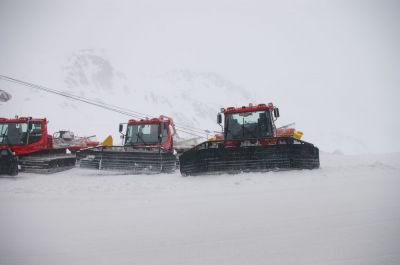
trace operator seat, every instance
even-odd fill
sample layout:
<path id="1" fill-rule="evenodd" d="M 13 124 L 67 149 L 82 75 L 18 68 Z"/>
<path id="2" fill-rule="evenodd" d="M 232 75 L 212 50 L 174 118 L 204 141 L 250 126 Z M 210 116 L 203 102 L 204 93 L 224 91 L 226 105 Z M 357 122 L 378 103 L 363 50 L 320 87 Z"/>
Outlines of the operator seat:
<path id="1" fill-rule="evenodd" d="M 21 138 L 22 134 L 21 127 L 20 125 L 18 129 L 16 125 L 17 124 L 12 124 L 12 123 L 8 125 L 8 131 L 7 136 L 6 143 L 13 145 L 17 144 L 23 144 L 23 142 Z"/>

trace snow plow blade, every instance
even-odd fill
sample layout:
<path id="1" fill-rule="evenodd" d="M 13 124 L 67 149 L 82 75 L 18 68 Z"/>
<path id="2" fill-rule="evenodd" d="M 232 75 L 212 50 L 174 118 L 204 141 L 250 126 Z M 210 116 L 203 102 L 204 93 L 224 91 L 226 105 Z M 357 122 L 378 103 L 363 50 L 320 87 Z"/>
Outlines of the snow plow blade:
<path id="1" fill-rule="evenodd" d="M 172 152 L 163 150 L 159 148 L 139 148 L 127 146 L 102 146 L 98 147 L 90 148 L 79 151 L 77 157 L 81 168 L 89 168 L 103 170 L 110 170 L 123 171 L 129 173 L 142 173 L 146 174 L 167 173 L 173 172 L 176 168 L 176 157 Z"/>
<path id="2" fill-rule="evenodd" d="M 4 148 L 0 149 L 0 174 L 5 174 L 7 175 L 14 176 L 18 175 L 18 160 L 17 156 L 15 156 L 11 150 L 7 148 Z"/>
<path id="3" fill-rule="evenodd" d="M 180 156 L 180 171 L 182 175 L 196 175 L 225 173 L 258 172 L 274 170 L 299 169 L 310 169 L 319 168 L 319 149 L 312 144 L 289 137 L 281 137 L 277 139 L 276 144 L 270 145 L 257 145 L 234 147 L 225 147 L 222 141 L 213 141 L 205 142 L 191 149 Z"/>

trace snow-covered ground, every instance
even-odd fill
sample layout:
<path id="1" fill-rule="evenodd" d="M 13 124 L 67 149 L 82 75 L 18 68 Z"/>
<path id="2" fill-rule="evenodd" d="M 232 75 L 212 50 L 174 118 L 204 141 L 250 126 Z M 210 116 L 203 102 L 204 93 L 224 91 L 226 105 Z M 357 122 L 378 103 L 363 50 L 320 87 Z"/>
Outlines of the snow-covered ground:
<path id="1" fill-rule="evenodd" d="M 0 177 L 0 264 L 186 264 L 360 264 L 400 265 L 400 209 L 399 198 L 400 176 L 400 153 L 381 155 L 343 155 L 321 154 L 322 169 L 312 170 L 189 177 L 181 177 L 179 173 L 155 175 L 121 175 L 75 168 L 71 170 L 51 175 L 42 175 L 22 173 L 16 178 Z"/>

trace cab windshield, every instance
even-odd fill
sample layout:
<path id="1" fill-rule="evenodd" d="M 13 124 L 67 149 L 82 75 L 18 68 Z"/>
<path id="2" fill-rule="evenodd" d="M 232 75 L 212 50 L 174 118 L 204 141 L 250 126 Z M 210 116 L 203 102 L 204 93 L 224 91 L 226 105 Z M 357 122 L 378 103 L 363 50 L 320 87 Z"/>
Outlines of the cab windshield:
<path id="1" fill-rule="evenodd" d="M 272 124 L 269 111 L 257 111 L 255 112 L 245 112 L 241 113 L 227 114 L 225 118 L 225 139 L 229 140 L 238 139 L 254 139 L 272 137 L 273 135 Z"/>
<path id="2" fill-rule="evenodd" d="M 166 126 L 163 124 L 128 124 L 126 136 L 125 144 L 129 145 L 142 144 L 148 145 L 149 144 L 158 144 L 163 142 L 167 139 L 167 135 L 168 135 Z M 159 138 L 161 135 L 161 139 Z"/>
<path id="3" fill-rule="evenodd" d="M 19 145 L 30 144 L 40 140 L 42 136 L 42 130 L 40 122 L 33 122 L 31 127 L 33 128 L 28 132 L 28 123 L 20 123 L 12 122 L 10 123 L 0 123 L 0 144 L 7 145 Z"/>

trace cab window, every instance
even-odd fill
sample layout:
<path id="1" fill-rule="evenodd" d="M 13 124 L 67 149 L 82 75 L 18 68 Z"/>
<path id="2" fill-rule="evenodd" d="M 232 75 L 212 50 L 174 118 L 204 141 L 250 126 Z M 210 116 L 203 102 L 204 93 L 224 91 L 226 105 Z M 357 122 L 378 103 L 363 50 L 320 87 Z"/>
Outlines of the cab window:
<path id="1" fill-rule="evenodd" d="M 28 144 L 31 144 L 39 141 L 42 137 L 42 129 L 41 122 L 32 122 L 31 124 L 32 128 L 29 131 L 29 135 Z"/>

